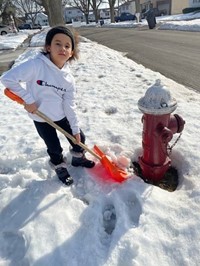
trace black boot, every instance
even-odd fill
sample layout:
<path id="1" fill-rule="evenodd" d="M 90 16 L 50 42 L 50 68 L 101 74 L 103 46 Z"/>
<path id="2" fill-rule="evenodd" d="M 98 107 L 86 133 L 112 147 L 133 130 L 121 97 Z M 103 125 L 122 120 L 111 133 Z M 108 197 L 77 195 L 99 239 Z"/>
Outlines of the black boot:
<path id="1" fill-rule="evenodd" d="M 71 176 L 69 174 L 66 168 L 62 167 L 58 167 L 60 168 L 55 169 L 55 171 L 60 181 L 61 180 L 65 185 L 70 186 L 72 183 L 73 185 L 73 180 Z"/>
<path id="2" fill-rule="evenodd" d="M 83 153 L 82 157 L 77 157 L 73 156 L 72 159 L 72 166 L 76 167 L 80 166 L 82 167 L 91 168 L 95 166 L 95 162 L 86 158 L 84 154 Z"/>
<path id="3" fill-rule="evenodd" d="M 61 180 L 65 185 L 70 186 L 72 183 L 73 185 L 73 180 L 69 173 L 68 172 L 66 166 L 66 165 L 63 161 L 61 164 L 57 165 L 55 165 L 50 161 L 49 163 L 50 165 L 55 171 L 60 181 Z"/>

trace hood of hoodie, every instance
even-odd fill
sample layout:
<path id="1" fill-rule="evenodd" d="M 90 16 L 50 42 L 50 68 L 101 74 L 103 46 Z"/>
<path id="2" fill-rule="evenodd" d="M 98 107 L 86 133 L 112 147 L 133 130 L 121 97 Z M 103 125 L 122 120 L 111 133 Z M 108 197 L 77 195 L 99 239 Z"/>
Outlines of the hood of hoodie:
<path id="1" fill-rule="evenodd" d="M 48 65 L 53 68 L 66 74 L 70 73 L 69 63 L 67 61 L 61 69 L 56 66 L 50 59 L 50 58 L 49 54 L 46 54 L 46 55 L 41 52 L 38 54 L 37 54 L 35 58 L 37 58 L 43 61 Z"/>

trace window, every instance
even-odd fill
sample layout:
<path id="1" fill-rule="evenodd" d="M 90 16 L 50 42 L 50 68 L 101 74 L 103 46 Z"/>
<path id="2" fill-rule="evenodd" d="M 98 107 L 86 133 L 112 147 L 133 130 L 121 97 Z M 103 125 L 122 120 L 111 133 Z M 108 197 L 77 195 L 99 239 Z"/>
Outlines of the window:
<path id="1" fill-rule="evenodd" d="M 193 3 L 200 3 L 200 0 L 193 0 Z"/>

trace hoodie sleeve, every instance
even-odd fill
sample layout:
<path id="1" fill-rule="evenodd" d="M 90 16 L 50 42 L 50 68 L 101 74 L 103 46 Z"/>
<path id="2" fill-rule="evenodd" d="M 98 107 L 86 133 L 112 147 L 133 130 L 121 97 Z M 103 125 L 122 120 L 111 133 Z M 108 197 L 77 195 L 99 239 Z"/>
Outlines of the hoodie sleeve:
<path id="1" fill-rule="evenodd" d="M 23 88 L 21 84 L 22 82 L 26 82 L 31 81 L 32 77 L 33 78 L 35 71 L 35 67 L 34 61 L 35 60 L 31 59 L 15 67 L 14 67 L 3 74 L 1 78 L 1 81 L 4 86 L 12 91 L 22 98 L 26 103 L 30 104 L 34 102 L 34 100 L 29 91 Z"/>
<path id="2" fill-rule="evenodd" d="M 74 84 L 71 84 L 71 87 L 64 93 L 63 98 L 63 105 L 65 114 L 70 124 L 72 131 L 73 135 L 74 135 L 81 132 L 80 131 L 78 123 L 78 119 L 76 113 L 75 93 L 75 88 Z"/>

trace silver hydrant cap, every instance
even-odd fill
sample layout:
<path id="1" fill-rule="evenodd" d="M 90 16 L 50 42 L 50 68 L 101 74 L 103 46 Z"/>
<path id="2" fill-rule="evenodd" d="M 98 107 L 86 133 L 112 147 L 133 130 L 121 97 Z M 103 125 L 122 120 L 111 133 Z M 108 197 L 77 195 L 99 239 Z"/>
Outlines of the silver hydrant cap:
<path id="1" fill-rule="evenodd" d="M 144 97 L 140 98 L 138 102 L 138 108 L 144 113 L 158 115 L 169 114 L 173 112 L 177 107 L 177 103 L 175 99 L 171 97 L 171 95 L 169 91 L 165 86 L 161 84 L 161 80 L 157 79 L 154 85 L 148 88 L 146 92 Z"/>

